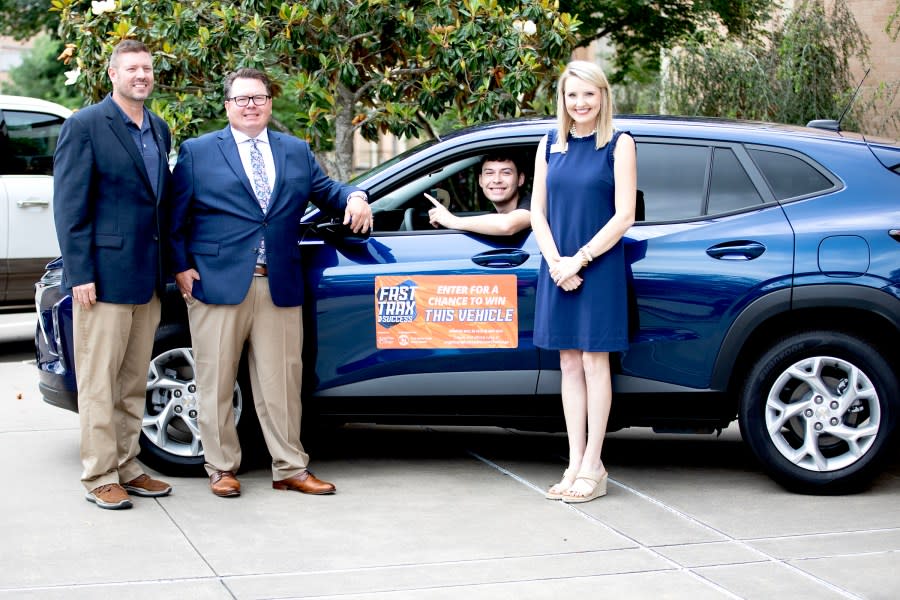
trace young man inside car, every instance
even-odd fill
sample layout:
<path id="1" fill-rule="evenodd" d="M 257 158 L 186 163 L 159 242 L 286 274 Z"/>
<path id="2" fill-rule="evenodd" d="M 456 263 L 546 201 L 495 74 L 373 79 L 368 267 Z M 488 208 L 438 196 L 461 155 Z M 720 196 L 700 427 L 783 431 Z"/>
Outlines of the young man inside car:
<path id="1" fill-rule="evenodd" d="M 433 197 L 426 195 L 434 206 L 428 211 L 429 221 L 433 227 L 442 226 L 449 229 L 454 229 L 487 235 L 512 235 L 530 227 L 530 197 L 520 191 L 525 181 L 525 176 L 516 159 L 508 155 L 487 155 L 482 158 L 478 183 L 485 196 L 494 206 L 497 213 L 468 216 L 458 216 L 453 214 Z"/>

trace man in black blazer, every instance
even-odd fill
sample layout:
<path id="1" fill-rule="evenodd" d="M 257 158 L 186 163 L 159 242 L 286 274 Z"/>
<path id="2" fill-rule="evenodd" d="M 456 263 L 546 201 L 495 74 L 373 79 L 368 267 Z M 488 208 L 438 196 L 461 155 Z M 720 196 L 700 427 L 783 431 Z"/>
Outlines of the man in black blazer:
<path id="1" fill-rule="evenodd" d="M 76 112 L 63 124 L 54 156 L 54 216 L 63 262 L 63 288 L 71 293 L 74 324 L 74 351 L 81 430 L 82 482 L 87 490 L 86 499 L 106 509 L 131 508 L 130 494 L 148 497 L 164 496 L 172 490 L 168 484 L 148 477 L 136 460 L 145 402 L 147 376 L 155 333 L 160 317 L 160 294 L 163 289 L 161 247 L 160 204 L 169 194 L 170 174 L 167 163 L 172 141 L 167 124 L 143 105 L 154 86 L 152 58 L 148 48 L 140 41 L 124 40 L 113 49 L 107 71 L 114 91 L 99 103 Z"/>

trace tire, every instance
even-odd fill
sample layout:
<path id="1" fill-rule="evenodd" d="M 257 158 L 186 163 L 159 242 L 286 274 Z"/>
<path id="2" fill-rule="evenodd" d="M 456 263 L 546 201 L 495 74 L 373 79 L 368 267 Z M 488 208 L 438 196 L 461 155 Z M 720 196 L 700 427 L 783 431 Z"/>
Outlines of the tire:
<path id="1" fill-rule="evenodd" d="M 158 339 L 155 344 L 148 374 L 146 403 L 140 439 L 141 450 L 139 458 L 146 465 L 164 474 L 178 476 L 205 476 L 203 446 L 197 422 L 198 398 L 194 373 L 194 364 L 189 335 L 185 333 L 176 333 Z M 243 437 L 242 431 L 253 428 L 256 422 L 251 394 L 245 368 L 241 368 L 234 390 L 233 408 L 239 436 Z"/>
<path id="2" fill-rule="evenodd" d="M 787 489 L 802 493 L 828 494 L 851 493 L 863 490 L 881 470 L 888 455 L 897 418 L 898 382 L 894 369 L 877 348 L 850 334 L 832 331 L 815 331 L 792 335 L 776 342 L 751 369 L 741 392 L 739 422 L 742 435 L 767 473 Z"/>

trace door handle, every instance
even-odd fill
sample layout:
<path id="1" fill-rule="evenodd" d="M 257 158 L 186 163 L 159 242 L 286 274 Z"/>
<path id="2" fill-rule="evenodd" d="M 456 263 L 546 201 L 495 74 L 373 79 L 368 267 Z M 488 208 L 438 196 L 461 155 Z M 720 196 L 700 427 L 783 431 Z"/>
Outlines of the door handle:
<path id="1" fill-rule="evenodd" d="M 529 258 L 529 253 L 516 249 L 495 249 L 473 256 L 472 261 L 481 266 L 499 268 L 509 268 L 521 265 Z"/>
<path id="2" fill-rule="evenodd" d="M 743 240 L 719 244 L 707 249 L 706 252 L 710 257 L 723 260 L 751 260 L 757 258 L 765 252 L 765 246 L 757 242 Z"/>
<path id="3" fill-rule="evenodd" d="M 45 207 L 49 206 L 49 200 L 30 199 L 25 200 L 21 200 L 17 201 L 17 205 L 19 208 L 34 207 L 34 206 Z"/>

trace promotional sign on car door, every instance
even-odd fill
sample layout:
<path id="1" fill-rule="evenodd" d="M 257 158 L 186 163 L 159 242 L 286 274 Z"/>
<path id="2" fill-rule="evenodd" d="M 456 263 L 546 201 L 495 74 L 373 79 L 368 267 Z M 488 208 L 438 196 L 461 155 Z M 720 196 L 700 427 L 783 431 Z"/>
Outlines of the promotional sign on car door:
<path id="1" fill-rule="evenodd" d="M 378 349 L 467 348 L 515 348 L 518 344 L 518 317 L 515 275 L 447 276 L 423 275 L 395 276 L 375 277 L 375 300 L 376 344 Z"/>

